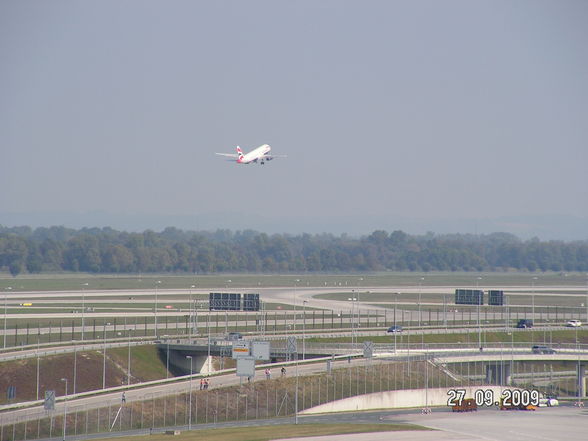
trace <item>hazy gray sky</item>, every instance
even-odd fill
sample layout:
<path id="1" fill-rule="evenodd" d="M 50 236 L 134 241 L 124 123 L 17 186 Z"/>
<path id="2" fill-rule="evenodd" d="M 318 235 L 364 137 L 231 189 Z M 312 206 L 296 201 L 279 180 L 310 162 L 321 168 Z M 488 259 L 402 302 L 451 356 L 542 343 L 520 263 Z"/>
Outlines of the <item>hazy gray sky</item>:
<path id="1" fill-rule="evenodd" d="M 478 232 L 507 229 L 523 236 L 545 229 L 544 237 L 588 238 L 588 1 L 581 1 L 188 1 L 43 1 L 1 0 L 0 13 L 0 224 L 99 226 L 142 229 L 172 225 L 187 229 L 250 228 L 272 232 L 323 232 L 362 234 L 379 228 L 388 230 Z M 238 166 L 213 155 L 217 152 L 233 152 L 236 144 L 247 150 L 264 143 L 271 144 L 273 153 L 289 155 L 264 166 Z"/>

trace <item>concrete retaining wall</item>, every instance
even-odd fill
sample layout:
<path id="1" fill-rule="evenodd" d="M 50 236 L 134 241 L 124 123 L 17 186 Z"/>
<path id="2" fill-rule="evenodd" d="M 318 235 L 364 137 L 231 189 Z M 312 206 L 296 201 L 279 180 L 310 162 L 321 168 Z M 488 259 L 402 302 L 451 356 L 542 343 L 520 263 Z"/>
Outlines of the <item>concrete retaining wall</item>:
<path id="1" fill-rule="evenodd" d="M 323 404 L 300 412 L 302 414 L 311 414 L 335 412 L 369 410 L 392 408 L 427 407 L 436 406 L 446 406 L 450 396 L 448 393 L 449 388 L 430 388 L 427 390 L 423 389 L 401 390 L 381 392 L 357 396 L 343 399 Z M 466 394 L 464 398 L 474 398 L 474 394 L 476 390 L 481 389 L 486 390 L 490 389 L 494 391 L 494 400 L 498 401 L 505 387 L 499 386 L 475 386 L 473 387 L 457 387 L 454 389 L 466 389 Z"/>

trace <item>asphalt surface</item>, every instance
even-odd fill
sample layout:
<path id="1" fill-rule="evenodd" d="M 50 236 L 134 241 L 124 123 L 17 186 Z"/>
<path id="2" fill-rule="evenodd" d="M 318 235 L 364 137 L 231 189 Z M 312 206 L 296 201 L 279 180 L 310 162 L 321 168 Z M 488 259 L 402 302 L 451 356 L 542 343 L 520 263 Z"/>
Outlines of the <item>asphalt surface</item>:
<path id="1" fill-rule="evenodd" d="M 470 439 L 475 440 L 520 441 L 530 440 L 551 441 L 562 440 L 560 441 L 585 440 L 588 436 L 588 410 L 581 409 L 573 406 L 562 406 L 550 408 L 540 408 L 535 411 L 501 411 L 495 408 L 483 409 L 477 412 L 468 413 L 434 412 L 428 415 L 409 414 L 405 415 L 391 415 L 383 419 L 389 422 L 406 422 L 419 424 L 448 433 L 453 434 L 452 440 Z"/>
<path id="2" fill-rule="evenodd" d="M 550 408 L 540 408 L 535 411 L 501 411 L 495 408 L 484 408 L 476 412 L 466 413 L 454 413 L 445 408 L 435 409 L 429 414 L 424 415 L 418 410 L 371 412 L 320 416 L 315 419 L 300 419 L 301 422 L 356 423 L 407 423 L 421 425 L 436 431 L 413 431 L 387 432 L 316 437 L 311 438 L 318 441 L 378 441 L 382 440 L 421 441 L 440 440 L 444 441 L 479 440 L 504 441 L 560 441 L 585 440 L 588 436 L 588 411 L 570 405 Z M 310 438 L 290 438 L 290 440 L 308 441 Z"/>

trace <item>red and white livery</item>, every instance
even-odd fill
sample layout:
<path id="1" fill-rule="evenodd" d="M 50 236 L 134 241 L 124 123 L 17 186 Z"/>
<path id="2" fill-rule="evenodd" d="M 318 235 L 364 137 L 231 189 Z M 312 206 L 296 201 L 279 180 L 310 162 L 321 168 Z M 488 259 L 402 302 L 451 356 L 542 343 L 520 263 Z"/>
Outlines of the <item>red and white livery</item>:
<path id="1" fill-rule="evenodd" d="M 258 163 L 262 165 L 267 161 L 271 161 L 273 159 L 277 157 L 287 157 L 284 155 L 274 155 L 270 154 L 271 148 L 268 144 L 264 144 L 245 154 L 243 152 L 239 146 L 236 147 L 237 152 L 236 154 L 224 153 L 215 153 L 218 155 L 227 157 L 234 158 L 238 164 L 243 164 Z"/>

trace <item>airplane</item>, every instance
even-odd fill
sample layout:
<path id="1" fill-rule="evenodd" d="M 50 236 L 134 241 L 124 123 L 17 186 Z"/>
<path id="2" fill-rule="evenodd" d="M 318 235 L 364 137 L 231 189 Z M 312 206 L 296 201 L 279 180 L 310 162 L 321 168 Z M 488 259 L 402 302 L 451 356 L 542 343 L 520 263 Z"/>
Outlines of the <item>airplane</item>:
<path id="1" fill-rule="evenodd" d="M 216 153 L 217 155 L 235 158 L 237 163 L 242 164 L 258 163 L 264 165 L 265 161 L 270 161 L 277 157 L 287 157 L 284 155 L 270 155 L 271 148 L 269 145 L 265 144 L 256 148 L 248 153 L 244 154 L 239 146 L 236 147 L 237 152 L 236 154 L 224 153 Z"/>

